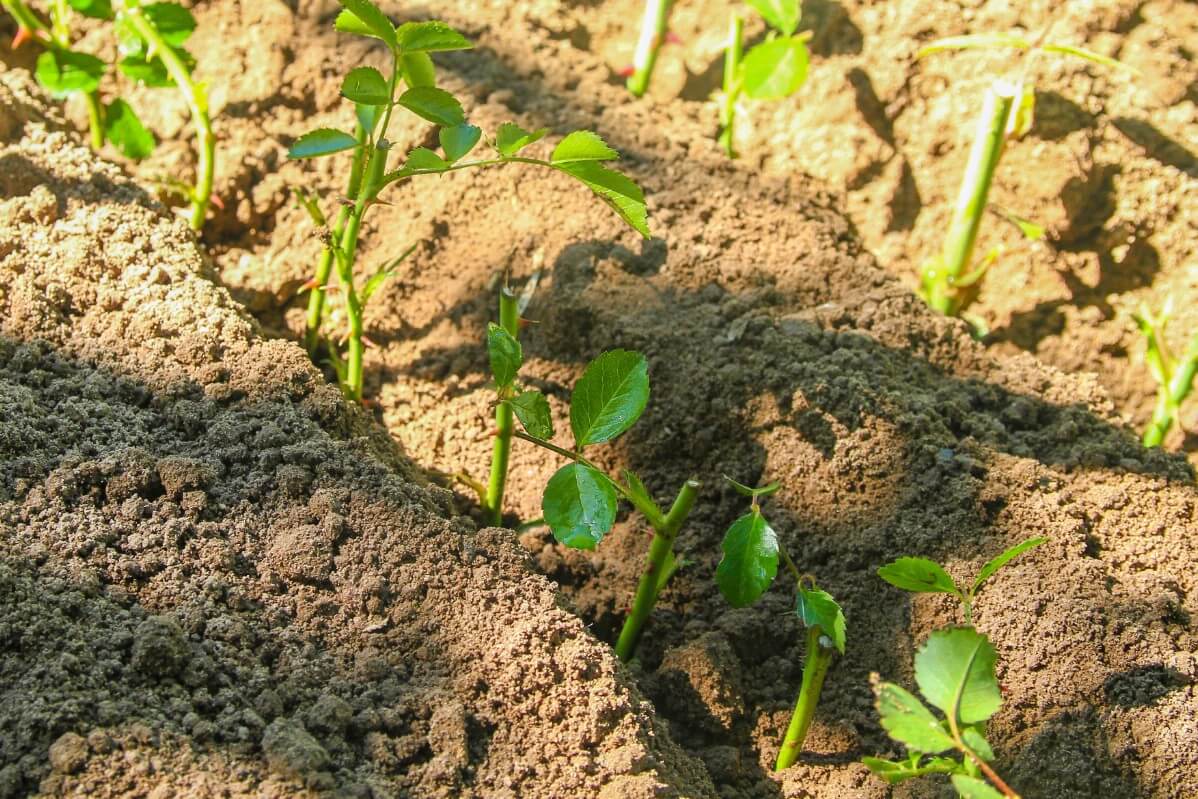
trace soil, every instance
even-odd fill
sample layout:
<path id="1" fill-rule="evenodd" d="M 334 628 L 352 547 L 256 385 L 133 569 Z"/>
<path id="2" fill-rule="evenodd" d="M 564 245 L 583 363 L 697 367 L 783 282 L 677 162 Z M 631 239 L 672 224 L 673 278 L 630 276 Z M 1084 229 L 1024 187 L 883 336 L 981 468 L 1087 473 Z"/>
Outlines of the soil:
<path id="1" fill-rule="evenodd" d="M 301 184 L 337 196 L 340 163 L 286 164 L 285 146 L 308 128 L 347 121 L 336 87 L 350 64 L 382 62 L 378 49 L 331 32 L 335 2 L 197 3 L 199 73 L 211 82 L 221 148 L 217 208 L 200 247 L 136 182 L 92 160 L 15 71 L 1 73 L 0 268 L 0 385 L 11 427 L 3 446 L 5 683 L 0 794 L 194 795 L 513 796 L 932 797 L 945 789 L 933 781 L 889 789 L 858 764 L 861 755 L 897 754 L 872 710 L 871 674 L 910 684 L 912 653 L 930 630 L 958 619 L 949 601 L 902 595 L 875 577 L 876 567 L 904 553 L 938 558 L 963 579 L 1004 547 L 1035 534 L 1051 539 L 996 576 L 977 605 L 977 624 L 997 645 L 1005 702 L 991 729 L 1000 772 L 1027 797 L 1198 796 L 1197 488 L 1185 456 L 1143 450 L 1126 422 L 1144 397 L 1114 390 L 1129 368 L 1067 374 L 1017 348 L 1078 368 L 1116 355 L 1081 343 L 1113 336 L 1134 352 L 1120 315 L 1132 301 L 1183 287 L 1195 237 L 1180 200 L 1196 176 L 1108 125 L 1139 94 L 1089 67 L 1053 67 L 1060 98 L 1095 93 L 1103 108 L 1060 136 L 1044 135 L 1054 101 L 1044 101 L 1036 130 L 1003 163 L 1024 163 L 1024 184 L 999 188 L 1047 210 L 1071 176 L 1073 146 L 1123 170 L 1073 188 L 1088 202 L 1102 185 L 1118 212 L 1077 223 L 1062 211 L 1050 247 L 1014 252 L 991 276 L 978 308 L 992 320 L 995 347 L 973 341 L 963 323 L 936 317 L 873 257 L 905 275 L 933 243 L 964 156 L 947 118 L 982 76 L 981 62 L 912 65 L 913 39 L 1041 21 L 1034 11 L 989 1 L 960 16 L 955 4 L 804 4 L 815 33 L 812 79 L 792 105 L 753 109 L 740 164 L 722 160 L 713 143 L 715 113 L 693 81 L 710 79 L 719 56 L 685 27 L 725 16 L 728 5 L 695 3 L 677 10 L 688 72 L 671 75 L 669 52 L 652 100 L 631 103 L 612 70 L 635 17 L 631 2 L 465 4 L 431 9 L 479 42 L 476 51 L 439 56 L 445 86 L 463 98 L 474 124 L 594 128 L 626 156 L 622 164 L 647 190 L 655 239 L 641 242 L 584 191 L 552 172 L 470 171 L 397 188 L 367 220 L 362 270 L 420 243 L 371 306 L 367 391 L 386 430 L 342 402 L 292 343 L 303 327 L 298 297 L 320 244 L 287 190 Z M 641 567 L 648 529 L 628 514 L 594 554 L 562 550 L 544 531 L 477 530 L 467 497 L 427 483 L 423 470 L 485 472 L 490 394 L 482 338 L 505 269 L 521 284 L 539 269 L 524 376 L 549 395 L 562 431 L 569 388 L 593 355 L 619 345 L 648 355 L 654 394 L 642 422 L 595 458 L 608 469 L 633 468 L 663 502 L 691 474 L 706 486 L 680 542 L 690 563 L 669 585 L 631 669 L 607 653 Z M 765 510 L 798 564 L 841 600 L 849 620 L 849 654 L 834 665 L 801 764 L 777 777 L 769 771 L 799 683 L 803 651 L 784 578 L 755 608 L 730 610 L 713 586 L 722 531 L 745 507 L 720 476 L 783 484 Z M 1186 40 L 1192 5 L 1094 3 L 1058 23 L 1128 60 L 1160 58 L 1158 95 L 1193 66 L 1169 61 Z M 1085 273 L 1133 218 L 1162 260 L 1152 282 L 1081 290 L 1062 276 Z M 517 446 L 509 493 L 510 523 L 539 516 L 540 490 L 559 463 Z M 1012 333 L 1025 301 L 1059 312 L 1065 326 L 1031 345 Z M 1151 127 L 1185 142 L 1195 102 L 1184 90 Z M 161 133 L 186 119 L 170 97 L 132 94 Z M 1042 274 L 1045 263 L 1068 292 L 1045 299 L 1011 276 Z M 138 168 L 142 181 L 187 161 L 185 140 Z M 423 126 L 396 127 L 400 149 L 426 143 Z M 427 10 L 388 4 L 398 20 Z M 879 230 L 883 206 L 901 227 Z"/>

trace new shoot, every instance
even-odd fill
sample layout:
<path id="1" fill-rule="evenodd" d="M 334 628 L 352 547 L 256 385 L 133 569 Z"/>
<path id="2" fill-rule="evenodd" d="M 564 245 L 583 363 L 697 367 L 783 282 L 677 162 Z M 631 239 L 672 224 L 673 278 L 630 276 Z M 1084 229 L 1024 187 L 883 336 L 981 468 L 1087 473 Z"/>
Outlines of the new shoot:
<path id="1" fill-rule="evenodd" d="M 642 97 L 648 89 L 660 50 L 666 38 L 672 0 L 646 0 L 640 33 L 634 54 L 634 60 L 626 84 L 629 91 L 636 97 Z"/>
<path id="2" fill-rule="evenodd" d="M 1184 355 L 1179 359 L 1173 355 L 1168 346 L 1165 335 L 1167 323 L 1172 312 L 1172 297 L 1169 297 L 1160 313 L 1155 316 L 1145 304 L 1134 317 L 1137 324 L 1146 339 L 1145 361 L 1158 386 L 1157 398 L 1152 417 L 1143 434 L 1144 447 L 1159 447 L 1174 425 L 1181 427 L 1180 412 L 1181 406 L 1191 393 L 1198 370 L 1198 333 L 1194 334 Z"/>

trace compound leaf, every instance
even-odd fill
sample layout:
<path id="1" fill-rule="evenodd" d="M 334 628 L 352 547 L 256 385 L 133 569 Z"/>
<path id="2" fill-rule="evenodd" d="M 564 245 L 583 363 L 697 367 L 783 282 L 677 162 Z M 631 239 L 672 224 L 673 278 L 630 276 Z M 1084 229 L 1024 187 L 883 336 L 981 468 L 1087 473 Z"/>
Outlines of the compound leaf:
<path id="1" fill-rule="evenodd" d="M 778 544 L 776 534 L 759 512 L 752 512 L 737 519 L 726 531 L 722 545 L 723 555 L 716 572 L 717 583 L 722 593 L 729 603 L 735 607 L 746 607 L 756 601 L 769 587 L 777 574 L 778 554 Z"/>
<path id="2" fill-rule="evenodd" d="M 580 130 L 568 134 L 554 149 L 550 159 L 552 164 L 557 165 L 582 161 L 605 161 L 619 159 L 619 154 L 604 142 L 602 138 L 590 131 Z"/>
<path id="3" fill-rule="evenodd" d="M 903 590 L 920 593 L 946 593 L 960 596 L 952 579 L 939 564 L 925 558 L 902 557 L 878 569 L 877 574 L 887 582 Z"/>
<path id="4" fill-rule="evenodd" d="M 340 92 L 342 96 L 359 105 L 376 107 L 389 104 L 391 100 L 390 88 L 387 81 L 379 71 L 371 67 L 359 67 L 350 71 L 343 80 Z"/>
<path id="5" fill-rule="evenodd" d="M 626 223 L 646 238 L 650 237 L 647 221 L 647 212 L 643 192 L 633 181 L 618 172 L 607 169 L 595 161 L 576 161 L 555 165 L 555 168 L 580 180 L 600 198 L 606 202 Z"/>
<path id="6" fill-rule="evenodd" d="M 951 778 L 954 787 L 962 799 L 1003 799 L 1003 794 L 981 779 L 961 774 L 954 774 Z"/>
<path id="7" fill-rule="evenodd" d="M 551 439 L 554 433 L 550 408 L 547 400 L 541 392 L 532 390 L 522 392 L 507 402 L 529 435 L 544 440 Z"/>
<path id="8" fill-rule="evenodd" d="M 1019 543 L 1003 552 L 985 564 L 975 579 L 970 591 L 971 595 L 977 593 L 983 583 L 1001 568 L 1016 557 L 1048 541 L 1046 537 L 1035 537 Z"/>
<path id="9" fill-rule="evenodd" d="M 398 104 L 404 107 L 428 121 L 441 126 L 453 126 L 465 124 L 465 117 L 461 104 L 452 94 L 436 87 L 426 86 L 417 86 L 408 89 L 398 100 Z"/>
<path id="10" fill-rule="evenodd" d="M 762 100 L 779 99 L 789 96 L 799 89 L 806 80 L 808 69 L 808 56 L 806 44 L 797 38 L 785 37 L 765 42 L 747 52 L 741 66 L 741 79 L 744 93 L 754 99 Z"/>
<path id="11" fill-rule="evenodd" d="M 492 373 L 498 387 L 502 389 L 511 385 L 522 363 L 522 348 L 518 340 L 501 326 L 494 323 L 489 323 L 487 336 L 490 365 Z"/>
<path id="12" fill-rule="evenodd" d="M 141 11 L 158 32 L 165 42 L 173 48 L 181 47 L 193 33 L 196 27 L 196 20 L 190 11 L 176 3 L 160 2 L 142 6 Z"/>
<path id="13" fill-rule="evenodd" d="M 967 725 L 988 720 L 1001 706 L 1001 697 L 995 672 L 996 652 L 986 637 L 970 627 L 959 627 L 934 631 L 914 658 L 915 678 L 921 692 L 931 704 Z"/>
<path id="14" fill-rule="evenodd" d="M 943 725 L 923 703 L 911 693 L 893 683 L 881 683 L 876 688 L 876 705 L 882 725 L 889 735 L 915 752 L 928 753 L 939 753 L 955 748 L 955 743 Z"/>
<path id="15" fill-rule="evenodd" d="M 104 109 L 104 130 L 105 138 L 113 143 L 126 157 L 137 160 L 148 157 L 153 151 L 156 143 L 154 137 L 141 121 L 128 103 L 120 99 L 116 99 Z"/>
<path id="16" fill-rule="evenodd" d="M 38 57 L 35 68 L 35 76 L 39 84 L 56 97 L 61 97 L 77 92 L 90 92 L 96 90 L 105 71 L 105 65 L 102 60 L 89 54 L 66 50 L 60 51 L 46 50 Z"/>
<path id="17" fill-rule="evenodd" d="M 477 144 L 481 138 L 482 133 L 480 128 L 467 124 L 450 127 L 443 127 L 439 129 L 439 139 L 447 161 L 452 164 L 468 154 Z"/>
<path id="18" fill-rule="evenodd" d="M 606 476 L 582 464 L 571 463 L 558 470 L 547 484 L 542 503 L 543 514 L 557 541 L 569 547 L 579 549 L 593 549 L 610 530 L 615 521 L 617 499 L 614 487 Z"/>
<path id="19" fill-rule="evenodd" d="M 398 41 L 395 27 L 377 6 L 370 0 L 338 0 L 345 10 L 338 17 L 335 24 L 336 28 L 345 32 L 378 37 L 392 50 L 398 50 Z"/>
<path id="20" fill-rule="evenodd" d="M 575 386 L 571 398 L 570 417 L 571 427 L 578 447 L 610 441 L 629 429 L 643 413 L 649 397 L 649 384 L 646 359 L 640 353 L 618 349 L 601 354 L 591 362 Z"/>
<path id="21" fill-rule="evenodd" d="M 548 128 L 543 128 L 531 133 L 513 123 L 507 122 L 500 125 L 497 133 L 495 147 L 500 154 L 505 157 L 511 157 L 521 150 L 544 137 L 548 132 Z"/>
<path id="22" fill-rule="evenodd" d="M 845 651 L 846 635 L 846 621 L 842 609 L 830 594 L 818 589 L 808 589 L 799 585 L 796 612 L 806 628 L 819 627 L 826 636 L 832 640 L 835 647 L 843 655 Z"/>
<path id="23" fill-rule="evenodd" d="M 358 145 L 358 141 L 354 136 L 339 130 L 334 129 L 322 128 L 310 132 L 301 136 L 289 149 L 289 159 L 304 159 L 324 156 L 351 149 Z"/>
<path id="24" fill-rule="evenodd" d="M 397 28 L 396 33 L 400 49 L 406 53 L 463 50 L 472 48 L 473 44 L 461 34 L 442 21 L 425 21 L 423 22 L 407 22 Z"/>
<path id="25" fill-rule="evenodd" d="M 799 0 L 746 0 L 749 5 L 756 10 L 771 27 L 788 37 L 794 34 L 800 19 L 800 5 Z"/>

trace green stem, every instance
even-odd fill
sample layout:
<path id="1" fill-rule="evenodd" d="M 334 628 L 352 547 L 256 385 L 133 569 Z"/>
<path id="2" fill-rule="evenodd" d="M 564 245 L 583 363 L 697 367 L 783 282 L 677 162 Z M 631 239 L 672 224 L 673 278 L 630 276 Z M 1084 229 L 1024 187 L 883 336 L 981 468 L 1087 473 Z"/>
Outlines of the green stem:
<path id="1" fill-rule="evenodd" d="M 498 526 L 502 523 L 502 507 L 510 457 L 512 436 L 514 428 L 513 411 L 508 403 L 500 402 L 496 408 L 495 414 L 497 431 L 494 440 L 490 475 L 484 503 L 484 507 L 490 516 L 491 524 Z M 518 299 L 506 286 L 500 291 L 499 312 L 499 325 L 512 337 L 518 339 L 519 333 L 519 314 Z"/>
<path id="2" fill-rule="evenodd" d="M 1160 446 L 1175 422 L 1181 405 L 1190 394 L 1198 368 L 1198 336 L 1192 343 L 1184 360 L 1179 363 L 1168 377 L 1167 382 L 1159 387 L 1153 416 L 1143 436 L 1143 445 L 1150 448 Z"/>
<path id="3" fill-rule="evenodd" d="M 692 509 L 697 496 L 699 484 L 695 479 L 689 479 L 683 485 L 660 527 L 654 524 L 654 535 L 650 545 L 646 568 L 640 579 L 630 612 L 626 619 L 616 644 L 615 653 L 620 660 L 626 662 L 631 659 L 645 624 L 655 605 L 660 592 L 676 568 L 673 547 L 678 532 Z"/>
<path id="4" fill-rule="evenodd" d="M 969 270 L 979 228 L 987 203 L 988 194 L 1006 141 L 1008 120 L 1018 88 L 1004 81 L 997 81 L 987 90 L 949 229 L 940 256 L 932 259 L 924 269 L 922 279 L 922 293 L 931 307 L 944 315 L 955 315 L 962 309 L 959 281 Z"/>
<path id="5" fill-rule="evenodd" d="M 627 88 L 635 97 L 641 97 L 647 91 L 659 52 L 665 38 L 671 4 L 671 0 L 647 0 L 641 26 L 640 34 L 634 56 L 632 75 L 627 80 Z"/>
<path id="6" fill-rule="evenodd" d="M 88 117 L 91 149 L 96 152 L 103 148 L 105 140 L 103 105 L 98 93 L 94 91 L 85 94 Z"/>
<path id="7" fill-rule="evenodd" d="M 740 91 L 740 85 L 737 78 L 743 54 L 743 31 L 744 19 L 734 11 L 731 16 L 729 38 L 725 51 L 723 82 L 723 102 L 720 119 L 721 129 L 719 143 L 729 158 L 737 158 L 734 146 L 734 138 L 736 107 Z"/>
<path id="8" fill-rule="evenodd" d="M 791 766 L 797 761 L 815 713 L 824 681 L 832 659 L 834 648 L 822 646 L 823 631 L 818 625 L 807 630 L 807 654 L 800 692 L 782 745 L 777 758 L 775 771 L 781 771 Z"/>

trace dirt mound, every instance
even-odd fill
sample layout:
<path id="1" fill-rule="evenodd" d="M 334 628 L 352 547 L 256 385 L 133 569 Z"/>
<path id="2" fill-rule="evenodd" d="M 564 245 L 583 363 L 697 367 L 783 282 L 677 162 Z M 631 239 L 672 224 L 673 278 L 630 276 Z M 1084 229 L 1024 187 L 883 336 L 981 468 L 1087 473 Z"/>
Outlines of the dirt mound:
<path id="1" fill-rule="evenodd" d="M 417 483 L 415 470 L 382 430 L 344 403 L 291 343 L 263 340 L 255 323 L 216 285 L 191 233 L 116 168 L 97 161 L 71 136 L 42 125 L 26 76 L 0 71 L 0 166 L 0 407 L 7 422 L 0 438 L 0 676 L 0 795 L 193 796 L 424 796 L 713 795 L 704 771 L 672 745 L 607 649 L 559 604 L 551 583 L 531 573 L 510 531 L 483 529 L 455 513 L 450 492 Z"/>

